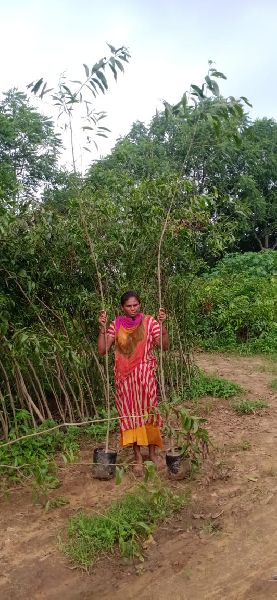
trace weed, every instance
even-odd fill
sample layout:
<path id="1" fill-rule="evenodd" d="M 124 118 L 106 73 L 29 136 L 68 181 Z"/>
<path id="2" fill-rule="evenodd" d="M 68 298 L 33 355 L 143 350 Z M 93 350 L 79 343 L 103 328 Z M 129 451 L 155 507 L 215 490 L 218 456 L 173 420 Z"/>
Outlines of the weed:
<path id="1" fill-rule="evenodd" d="M 168 488 L 156 485 L 152 487 L 141 484 L 136 490 L 127 494 L 121 499 L 113 503 L 104 514 L 89 516 L 81 513 L 71 519 L 69 523 L 68 534 L 68 541 L 65 547 L 66 554 L 76 563 L 85 568 L 89 568 L 103 553 L 111 553 L 118 547 L 122 556 L 130 558 L 142 558 L 142 541 L 152 533 L 158 522 L 163 520 L 173 512 L 178 510 L 188 502 L 188 498 L 184 496 L 176 496 Z"/>
<path id="2" fill-rule="evenodd" d="M 264 409 L 268 407 L 268 404 L 263 400 L 250 400 L 242 399 L 242 400 L 232 403 L 232 407 L 238 415 L 239 414 L 253 414 L 259 410 Z"/>
<path id="3" fill-rule="evenodd" d="M 252 446 L 251 442 L 247 440 L 243 440 L 245 441 L 242 441 L 241 446 L 242 450 L 245 451 L 250 450 Z"/>
<path id="4" fill-rule="evenodd" d="M 60 508 L 70 503 L 68 499 L 61 496 L 59 496 L 51 499 L 48 499 L 45 506 L 45 511 L 47 512 L 54 509 Z"/>
<path id="5" fill-rule="evenodd" d="M 243 440 L 243 441 L 237 444 L 231 445 L 227 448 L 229 452 L 238 452 L 242 450 L 245 451 L 246 451 L 252 448 L 251 442 L 250 442 L 247 440 Z"/>
<path id="6" fill-rule="evenodd" d="M 34 466 L 33 471 L 32 494 L 34 502 L 39 502 L 43 504 L 47 502 L 49 491 L 58 487 L 59 485 L 59 480 L 57 477 L 57 468 L 55 463 L 51 461 L 44 460 L 39 462 Z"/>
<path id="7" fill-rule="evenodd" d="M 221 532 L 223 528 L 221 523 L 217 521 L 210 519 L 208 519 L 203 526 L 202 530 L 204 533 L 212 535 Z"/>

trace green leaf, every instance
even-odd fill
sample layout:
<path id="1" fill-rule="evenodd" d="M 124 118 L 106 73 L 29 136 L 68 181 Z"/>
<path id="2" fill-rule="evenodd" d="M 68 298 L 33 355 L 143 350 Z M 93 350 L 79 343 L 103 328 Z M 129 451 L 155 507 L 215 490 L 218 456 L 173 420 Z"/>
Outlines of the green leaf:
<path id="1" fill-rule="evenodd" d="M 148 480 L 153 481 L 156 475 L 156 465 L 151 461 L 146 461 L 144 462 L 145 472 L 145 479 L 144 477 L 145 482 L 150 481 Z"/>
<path id="2" fill-rule="evenodd" d="M 94 78 L 90 81 L 93 81 L 100 89 L 103 94 L 105 94 L 105 90 L 102 84 L 103 83 L 99 83 L 101 82 L 97 80 L 99 79 Z"/>
<path id="3" fill-rule="evenodd" d="M 116 466 L 116 468 L 115 473 L 116 471 L 115 477 L 115 481 L 116 485 L 122 484 L 121 483 L 123 479 L 124 473 L 124 468 L 122 467 Z"/>
<path id="4" fill-rule="evenodd" d="M 123 72 L 124 72 L 124 68 L 121 62 L 117 59 L 115 59 L 115 62 L 119 69 Z"/>
<path id="5" fill-rule="evenodd" d="M 96 75 L 100 81 L 101 81 L 103 85 L 106 90 L 108 89 L 108 86 L 106 78 L 103 72 L 102 71 L 98 71 L 97 70 Z"/>
<path id="6" fill-rule="evenodd" d="M 221 78 L 226 80 L 227 78 L 223 73 L 215 70 L 216 69 L 211 69 L 210 72 L 211 72 L 213 77 Z"/>
<path id="7" fill-rule="evenodd" d="M 211 88 L 210 88 L 214 95 L 219 96 L 220 94 L 219 86 L 218 85 L 216 81 L 210 80 L 211 82 Z"/>
<path id="8" fill-rule="evenodd" d="M 90 77 L 90 73 L 89 69 L 87 65 L 83 63 L 84 69 L 85 69 L 86 77 L 88 78 Z"/>
<path id="9" fill-rule="evenodd" d="M 242 139 L 240 135 L 236 134 L 233 134 L 233 138 L 235 142 L 237 147 L 240 147 L 242 143 Z"/>
<path id="10" fill-rule="evenodd" d="M 109 48 L 110 48 L 111 52 L 115 54 L 116 52 L 116 48 L 110 44 L 108 42 L 107 44 Z"/>
<path id="11" fill-rule="evenodd" d="M 193 95 L 196 95 L 201 98 L 204 98 L 205 97 L 202 89 L 197 86 L 198 85 L 192 84 L 191 87 L 194 90 L 195 94 Z"/>
<path id="12" fill-rule="evenodd" d="M 35 84 L 32 89 L 31 91 L 35 94 L 38 92 L 43 82 L 43 78 L 40 78 Z"/>
<path id="13" fill-rule="evenodd" d="M 115 68 L 112 64 L 109 63 L 109 66 L 114 76 L 114 78 L 117 82 L 117 72 Z"/>
<path id="14" fill-rule="evenodd" d="M 244 103 L 248 105 L 248 106 L 252 108 L 253 106 L 245 96 L 241 96 L 240 98 L 244 101 Z"/>

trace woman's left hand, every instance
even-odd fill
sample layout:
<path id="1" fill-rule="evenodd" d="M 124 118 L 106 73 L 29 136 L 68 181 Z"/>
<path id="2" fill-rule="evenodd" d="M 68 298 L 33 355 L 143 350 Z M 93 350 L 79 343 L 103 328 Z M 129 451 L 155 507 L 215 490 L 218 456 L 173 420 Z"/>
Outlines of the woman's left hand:
<path id="1" fill-rule="evenodd" d="M 158 316 L 158 320 L 161 324 L 164 323 L 167 317 L 164 309 L 162 307 L 159 309 Z"/>

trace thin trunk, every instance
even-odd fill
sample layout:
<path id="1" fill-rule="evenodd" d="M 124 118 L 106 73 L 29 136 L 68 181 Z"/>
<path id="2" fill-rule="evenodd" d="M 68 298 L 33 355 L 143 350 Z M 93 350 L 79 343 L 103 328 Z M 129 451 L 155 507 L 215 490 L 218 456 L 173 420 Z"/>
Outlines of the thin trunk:
<path id="1" fill-rule="evenodd" d="M 32 372 L 39 389 L 40 395 L 42 401 L 47 415 L 49 419 L 52 419 L 53 418 L 48 406 L 47 400 L 43 391 L 41 384 L 34 367 L 30 360 L 28 358 L 27 361 Z"/>
<path id="2" fill-rule="evenodd" d="M 91 391 L 91 388 L 89 380 L 89 377 L 86 366 L 85 368 L 86 378 L 84 375 L 84 380 L 86 384 L 87 388 L 91 401 L 93 407 L 94 409 L 95 415 L 98 419 L 98 413 L 96 405 Z"/>
<path id="3" fill-rule="evenodd" d="M 71 384 L 64 368 L 62 362 L 60 364 L 60 372 L 62 373 L 63 377 L 63 378 L 69 389 L 72 395 L 72 398 L 74 402 L 76 409 L 78 415 L 81 420 L 82 417 L 81 412 L 79 406 L 78 400 L 76 396 L 73 388 Z"/>
<path id="4" fill-rule="evenodd" d="M 60 366 L 58 362 L 56 355 L 54 358 L 57 369 L 57 373 L 56 377 L 58 384 L 64 395 L 64 398 L 69 412 L 68 412 L 70 420 L 73 421 L 73 414 L 71 408 L 71 406 L 67 392 L 67 391 L 62 381 L 61 377 Z"/>
<path id="5" fill-rule="evenodd" d="M 182 174 L 184 170 L 192 147 L 198 124 L 200 116 L 199 115 L 194 128 L 189 145 L 185 158 L 183 162 L 180 174 L 178 180 L 174 189 L 172 193 L 172 197 L 167 210 L 159 241 L 158 248 L 157 270 L 158 288 L 158 292 L 159 306 L 162 307 L 162 296 L 161 273 L 161 253 L 163 240 L 165 235 L 175 199 L 178 192 L 180 188 L 182 181 Z M 161 326 L 160 341 L 161 346 L 160 355 L 161 386 L 162 395 L 162 399 L 166 400 L 165 386 L 163 364 L 163 350 L 162 346 L 163 342 L 162 332 L 162 328 Z"/>
<path id="6" fill-rule="evenodd" d="M 35 413 L 38 418 L 41 422 L 41 424 L 44 420 L 43 416 L 33 401 L 29 393 L 27 388 L 20 368 L 19 365 L 15 359 L 15 366 L 19 384 L 19 388 L 26 402 L 29 409 L 29 410 L 32 409 L 32 412 Z M 34 426 L 36 426 L 36 423 L 34 422 Z M 34 417 L 33 420 L 34 421 Z"/>
<path id="7" fill-rule="evenodd" d="M 66 420 L 66 413 L 63 411 L 62 406 L 56 393 L 53 382 L 53 380 L 51 384 L 44 365 L 42 365 L 43 370 L 45 375 L 46 380 L 52 393 L 56 403 L 61 419 L 64 421 Z"/>
<path id="8" fill-rule="evenodd" d="M 0 390 L 0 397 L 3 410 L 4 411 L 0 411 L 0 418 L 2 426 L 4 437 L 7 441 L 8 440 L 8 436 L 10 424 L 9 416 L 7 411 L 4 398 Z"/>
<path id="9" fill-rule="evenodd" d="M 70 141 L 72 160 L 72 164 L 74 173 L 76 174 L 76 164 L 74 150 L 73 134 L 72 121 L 70 114 L 69 117 L 69 121 L 70 137 Z"/>
<path id="10" fill-rule="evenodd" d="M 101 298 L 102 310 L 105 311 L 105 302 L 102 282 L 101 275 L 99 271 L 97 259 L 96 254 L 94 249 L 94 245 L 88 231 L 87 225 L 81 210 L 81 221 L 85 235 L 90 251 L 91 257 L 94 263 L 96 271 L 99 287 Z M 108 452 L 109 442 L 110 420 L 110 392 L 109 369 L 108 359 L 107 340 L 107 333 L 106 322 L 104 327 L 105 349 L 106 347 L 105 358 L 106 382 L 107 382 L 106 393 L 106 405 L 108 421 L 105 448 L 106 452 Z"/>
<path id="11" fill-rule="evenodd" d="M 16 416 L 16 412 L 15 405 L 12 394 L 8 376 L 7 373 L 7 372 L 1 360 L 0 361 L 0 365 L 3 372 L 7 388 L 13 415 L 14 421 L 14 425 L 16 433 L 17 436 L 18 434 L 18 430 Z"/>
<path id="12" fill-rule="evenodd" d="M 260 247 L 260 250 L 263 250 L 264 248 L 259 237 L 257 235 L 255 231 L 254 232 L 254 236 L 258 243 Z"/>

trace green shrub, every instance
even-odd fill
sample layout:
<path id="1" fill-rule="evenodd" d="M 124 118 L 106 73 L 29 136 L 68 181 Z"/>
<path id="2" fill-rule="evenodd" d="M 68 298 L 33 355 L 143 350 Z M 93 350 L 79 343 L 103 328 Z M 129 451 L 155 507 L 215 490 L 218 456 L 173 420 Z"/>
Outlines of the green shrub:
<path id="1" fill-rule="evenodd" d="M 236 383 L 223 378 L 221 378 L 206 374 L 205 372 L 199 369 L 195 371 L 190 384 L 186 391 L 186 397 L 190 399 L 195 399 L 203 396 L 207 396 L 228 398 L 233 396 L 239 393 L 241 393 L 242 389 L 240 385 Z"/>
<path id="2" fill-rule="evenodd" d="M 216 350 L 221 349 L 238 349 L 245 352 L 277 352 L 277 282 L 276 278 L 277 266 L 277 253 L 269 251 L 261 253 L 249 253 L 232 255 L 220 261 L 215 269 L 198 279 L 196 292 L 193 298 L 191 310 L 195 312 L 195 328 L 199 341 L 204 348 Z"/>

